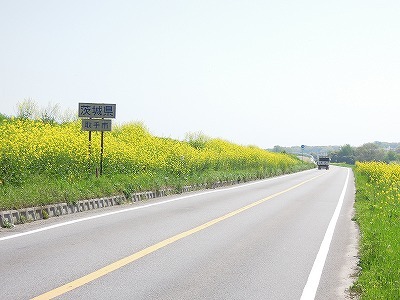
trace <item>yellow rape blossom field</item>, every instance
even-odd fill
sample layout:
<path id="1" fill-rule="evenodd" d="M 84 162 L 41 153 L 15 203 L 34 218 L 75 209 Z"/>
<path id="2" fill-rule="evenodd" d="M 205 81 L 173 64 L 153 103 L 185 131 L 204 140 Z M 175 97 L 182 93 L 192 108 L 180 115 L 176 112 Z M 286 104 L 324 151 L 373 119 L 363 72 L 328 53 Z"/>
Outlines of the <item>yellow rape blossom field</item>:
<path id="1" fill-rule="evenodd" d="M 91 146 L 89 152 L 88 133 L 81 130 L 81 122 L 77 121 L 63 124 L 55 124 L 23 119 L 5 119 L 0 122 L 0 209 L 15 209 L 28 206 L 62 202 L 72 202 L 85 198 L 124 193 L 128 194 L 135 191 L 166 187 L 179 187 L 186 184 L 201 184 L 223 180 L 246 181 L 298 171 L 314 167 L 293 156 L 279 153 L 272 153 L 256 147 L 238 145 L 219 139 L 181 141 L 153 136 L 142 124 L 134 123 L 117 126 L 111 131 L 104 134 L 103 176 L 96 178 L 95 174 L 99 164 L 100 142 L 100 133 L 93 132 Z"/>
<path id="2" fill-rule="evenodd" d="M 400 299 L 400 186 L 400 164 L 389 164 L 378 162 L 356 162 L 355 170 L 357 191 L 355 204 L 356 212 L 356 220 L 360 227 L 361 234 L 360 249 L 360 272 L 359 277 L 353 288 L 356 294 L 361 295 L 361 299 Z"/>

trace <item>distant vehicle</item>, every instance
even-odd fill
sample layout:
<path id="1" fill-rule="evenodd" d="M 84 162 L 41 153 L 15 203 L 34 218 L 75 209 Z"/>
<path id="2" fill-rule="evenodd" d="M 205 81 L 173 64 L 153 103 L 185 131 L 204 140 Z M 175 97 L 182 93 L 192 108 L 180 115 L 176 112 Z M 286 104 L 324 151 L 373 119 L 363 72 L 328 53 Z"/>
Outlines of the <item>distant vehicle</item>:
<path id="1" fill-rule="evenodd" d="M 317 165 L 319 170 L 325 168 L 327 171 L 329 168 L 330 160 L 329 156 L 318 156 Z"/>

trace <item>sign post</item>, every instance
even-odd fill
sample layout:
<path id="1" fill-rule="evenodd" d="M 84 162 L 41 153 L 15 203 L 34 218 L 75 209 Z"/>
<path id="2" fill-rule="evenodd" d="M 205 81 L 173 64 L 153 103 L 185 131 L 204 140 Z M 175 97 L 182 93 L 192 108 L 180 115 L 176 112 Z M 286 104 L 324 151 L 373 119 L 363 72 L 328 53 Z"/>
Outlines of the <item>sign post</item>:
<path id="1" fill-rule="evenodd" d="M 306 145 L 301 145 L 302 155 L 302 161 L 304 161 L 303 154 L 305 146 Z"/>
<path id="2" fill-rule="evenodd" d="M 100 157 L 100 176 L 102 176 L 103 172 L 103 161 L 104 145 L 104 131 L 101 131 L 101 140 Z"/>
<path id="3" fill-rule="evenodd" d="M 82 118 L 82 130 L 90 132 L 88 138 L 89 144 L 89 159 L 91 156 L 91 149 L 92 131 L 97 131 L 101 132 L 100 157 L 100 177 L 103 173 L 103 164 L 104 142 L 104 131 L 111 131 L 112 125 L 111 119 L 116 117 L 116 104 L 90 103 L 79 103 L 79 107 L 78 114 L 79 118 Z M 96 177 L 98 175 L 96 167 Z"/>

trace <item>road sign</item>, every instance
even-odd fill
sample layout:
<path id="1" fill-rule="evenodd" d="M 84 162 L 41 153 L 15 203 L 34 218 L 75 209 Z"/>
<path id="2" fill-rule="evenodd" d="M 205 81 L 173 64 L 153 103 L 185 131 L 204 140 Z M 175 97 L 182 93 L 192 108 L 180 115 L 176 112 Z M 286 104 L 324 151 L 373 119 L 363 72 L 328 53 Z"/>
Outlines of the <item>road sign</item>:
<path id="1" fill-rule="evenodd" d="M 107 119 L 82 119 L 82 130 L 85 131 L 111 131 L 111 120 Z"/>
<path id="2" fill-rule="evenodd" d="M 101 131 L 100 157 L 100 175 L 102 175 L 103 169 L 103 163 L 104 141 L 104 131 L 111 131 L 111 119 L 116 117 L 116 104 L 92 103 L 79 103 L 78 115 L 82 120 L 82 131 L 88 131 L 89 151 L 89 157 L 91 154 L 91 139 L 92 131 Z M 96 176 L 98 175 L 97 171 L 98 169 L 96 167 Z"/>
<path id="3" fill-rule="evenodd" d="M 303 154 L 305 146 L 306 145 L 301 145 L 301 149 L 302 153 L 301 152 L 302 162 L 304 159 L 303 158 Z"/>
<path id="4" fill-rule="evenodd" d="M 92 103 L 79 103 L 79 109 L 78 116 L 81 118 L 115 118 L 116 116 L 116 104 L 112 104 Z"/>

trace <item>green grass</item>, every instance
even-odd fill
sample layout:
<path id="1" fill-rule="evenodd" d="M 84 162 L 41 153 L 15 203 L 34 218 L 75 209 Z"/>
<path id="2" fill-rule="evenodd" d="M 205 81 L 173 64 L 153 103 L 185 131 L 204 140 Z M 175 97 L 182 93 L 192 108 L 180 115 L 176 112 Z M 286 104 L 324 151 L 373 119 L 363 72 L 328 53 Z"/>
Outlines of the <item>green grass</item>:
<path id="1" fill-rule="evenodd" d="M 221 181 L 229 181 L 244 182 L 299 171 L 310 168 L 308 164 L 294 166 L 290 169 L 271 169 L 270 171 L 258 170 L 213 171 L 209 170 L 185 176 L 174 176 L 170 174 L 159 172 L 154 172 L 142 173 L 139 175 L 128 175 L 124 174 L 114 175 L 105 175 L 98 178 L 94 176 L 81 179 L 76 179 L 72 180 L 53 178 L 41 175 L 33 176 L 26 182 L 20 185 L 3 185 L 0 189 L 0 210 L 17 209 L 65 202 L 70 203 L 85 199 L 90 199 L 108 196 L 124 194 L 127 198 L 134 192 L 154 190 L 159 190 L 165 188 L 171 188 L 180 193 L 182 187 L 186 185 L 212 184 Z"/>
<path id="2" fill-rule="evenodd" d="M 355 207 L 356 211 L 356 220 L 359 224 L 361 233 L 360 250 L 360 273 L 358 278 L 351 290 L 365 300 L 369 299 L 374 300 L 378 299 L 395 300 L 400 299 L 400 199 L 393 201 L 389 201 L 384 191 L 377 191 L 377 187 L 374 183 L 370 181 L 366 174 L 358 173 L 356 167 L 356 186 L 357 190 Z"/>

